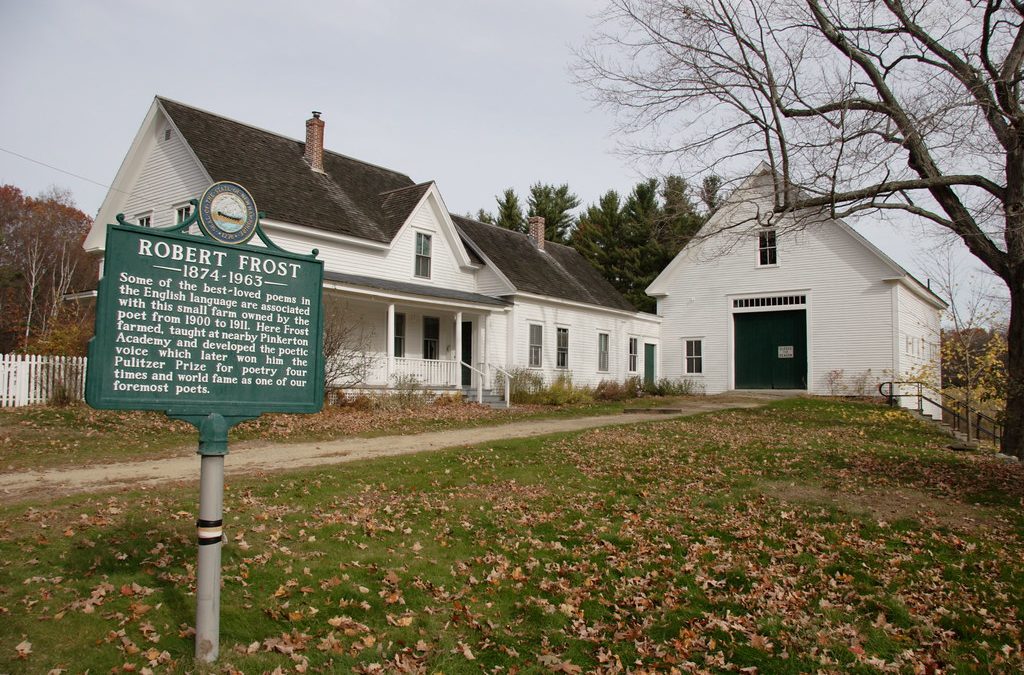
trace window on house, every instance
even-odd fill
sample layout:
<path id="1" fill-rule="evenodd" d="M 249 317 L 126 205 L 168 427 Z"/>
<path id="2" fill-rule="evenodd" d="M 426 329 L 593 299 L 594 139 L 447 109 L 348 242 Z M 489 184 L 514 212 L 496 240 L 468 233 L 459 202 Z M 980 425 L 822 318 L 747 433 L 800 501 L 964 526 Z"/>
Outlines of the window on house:
<path id="1" fill-rule="evenodd" d="M 609 371 L 609 334 L 605 333 L 598 333 L 598 371 Z"/>
<path id="2" fill-rule="evenodd" d="M 181 207 L 177 207 L 176 210 L 175 223 L 180 224 L 186 221 L 190 217 L 191 213 L 191 205 L 186 205 Z"/>
<path id="3" fill-rule="evenodd" d="M 396 313 L 394 319 L 394 357 L 405 357 L 405 336 L 406 318 L 404 314 Z"/>
<path id="4" fill-rule="evenodd" d="M 702 365 L 702 340 L 697 339 L 693 340 L 685 340 L 685 372 L 688 374 L 702 374 L 703 370 Z"/>
<path id="5" fill-rule="evenodd" d="M 424 317 L 423 322 L 423 359 L 439 359 L 439 319 L 435 317 Z"/>
<path id="6" fill-rule="evenodd" d="M 629 372 L 636 372 L 638 365 L 638 338 L 629 338 L 628 345 L 628 366 Z"/>
<path id="7" fill-rule="evenodd" d="M 138 217 L 138 225 L 142 227 L 151 227 L 151 215 L 144 215 Z"/>
<path id="8" fill-rule="evenodd" d="M 770 229 L 759 231 L 759 265 L 765 266 L 777 264 L 776 230 Z"/>
<path id="9" fill-rule="evenodd" d="M 416 233 L 415 266 L 415 277 L 430 278 L 431 272 L 431 235 L 420 233 Z"/>
<path id="10" fill-rule="evenodd" d="M 170 140 L 172 132 L 170 128 L 169 127 L 164 130 L 164 141 L 166 141 Z"/>
<path id="11" fill-rule="evenodd" d="M 531 324 L 529 327 L 529 367 L 541 367 L 542 363 L 542 349 L 543 329 L 541 325 L 535 325 Z"/>
<path id="12" fill-rule="evenodd" d="M 568 336 L 569 332 L 568 328 L 556 328 L 556 367 L 561 368 L 568 368 L 568 351 L 569 343 Z"/>

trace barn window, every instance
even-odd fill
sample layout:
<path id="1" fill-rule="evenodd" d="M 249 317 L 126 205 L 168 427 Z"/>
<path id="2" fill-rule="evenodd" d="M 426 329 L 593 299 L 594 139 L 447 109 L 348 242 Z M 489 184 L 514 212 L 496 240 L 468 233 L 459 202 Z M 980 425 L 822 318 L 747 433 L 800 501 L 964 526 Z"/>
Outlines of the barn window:
<path id="1" fill-rule="evenodd" d="M 776 231 L 772 229 L 767 229 L 759 231 L 759 245 L 758 249 L 759 257 L 759 265 L 764 266 L 777 265 L 777 256 Z"/>
<path id="2" fill-rule="evenodd" d="M 703 374 L 702 359 L 702 340 L 698 339 L 687 339 L 685 342 L 685 361 L 684 365 L 685 373 L 690 374 Z"/>

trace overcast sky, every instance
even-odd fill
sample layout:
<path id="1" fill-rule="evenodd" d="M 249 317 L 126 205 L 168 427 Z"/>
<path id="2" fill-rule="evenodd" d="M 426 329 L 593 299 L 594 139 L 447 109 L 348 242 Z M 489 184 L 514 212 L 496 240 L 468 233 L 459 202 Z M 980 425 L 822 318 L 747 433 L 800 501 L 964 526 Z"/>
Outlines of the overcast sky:
<path id="1" fill-rule="evenodd" d="M 70 189 L 80 209 L 94 216 L 106 192 L 104 185 L 111 182 L 153 98 L 160 95 L 293 138 L 302 138 L 310 110 L 322 110 L 328 149 L 406 173 L 416 181 L 435 180 L 450 211 L 459 213 L 494 210 L 494 196 L 513 186 L 522 197 L 532 182 L 567 183 L 586 205 L 610 188 L 626 192 L 648 171 L 615 153 L 614 120 L 610 113 L 594 109 L 571 79 L 572 50 L 593 31 L 599 0 L 405 1 L 268 2 L 111 0 L 100 1 L 0 0 L 0 175 L 0 180 L 35 195 L 53 185 Z M 928 273 L 917 263 L 930 239 L 883 224 L 861 221 L 853 224 L 900 263 L 923 278 Z M 9 154 L 13 152 L 85 178 L 81 179 Z"/>

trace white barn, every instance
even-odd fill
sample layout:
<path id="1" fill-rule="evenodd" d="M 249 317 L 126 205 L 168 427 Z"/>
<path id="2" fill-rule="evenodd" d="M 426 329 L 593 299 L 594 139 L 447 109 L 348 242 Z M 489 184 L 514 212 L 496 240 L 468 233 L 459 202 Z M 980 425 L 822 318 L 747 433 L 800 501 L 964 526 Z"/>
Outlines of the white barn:
<path id="1" fill-rule="evenodd" d="M 406 175 L 323 149 L 324 123 L 316 112 L 306 123 L 305 143 L 163 98 L 155 98 L 84 243 L 86 250 L 102 254 L 107 226 L 122 212 L 128 222 L 159 228 L 173 225 L 188 217 L 189 202 L 216 181 L 231 180 L 248 188 L 263 216 L 262 227 L 280 247 L 303 254 L 317 248 L 325 265 L 325 302 L 343 305 L 346 317 L 362 324 L 370 365 L 358 387 L 388 387 L 405 376 L 433 389 L 491 388 L 501 372 L 524 367 L 549 381 L 570 372 L 576 384 L 595 386 L 602 380 L 622 381 L 633 374 L 655 378 L 661 318 L 637 311 L 572 248 L 544 241 L 543 223 L 532 223 L 530 236 L 450 215 L 435 182 L 416 183 Z"/>
<path id="2" fill-rule="evenodd" d="M 940 318 L 945 302 L 841 220 L 818 218 L 799 223 L 790 215 L 766 228 L 758 223 L 758 216 L 772 213 L 772 175 L 764 166 L 735 190 L 694 238 L 650 285 L 646 292 L 657 299 L 661 318 L 662 373 L 669 378 L 691 378 L 709 394 L 737 389 L 794 389 L 816 394 L 876 395 L 878 383 L 918 375 L 925 364 L 938 362 Z"/>

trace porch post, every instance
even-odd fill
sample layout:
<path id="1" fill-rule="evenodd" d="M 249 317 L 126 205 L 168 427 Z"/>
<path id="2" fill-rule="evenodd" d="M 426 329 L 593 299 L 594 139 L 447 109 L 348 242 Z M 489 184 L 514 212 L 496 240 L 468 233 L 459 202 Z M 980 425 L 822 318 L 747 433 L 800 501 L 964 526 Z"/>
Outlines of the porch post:
<path id="1" fill-rule="evenodd" d="M 395 304 L 389 302 L 387 312 L 386 343 L 387 364 L 386 365 L 386 381 L 385 386 L 390 386 L 395 370 L 395 355 L 394 351 L 395 331 Z"/>
<path id="2" fill-rule="evenodd" d="M 462 369 L 461 363 L 462 359 L 462 332 L 461 328 L 463 313 L 460 311 L 455 314 L 455 360 L 456 364 L 454 377 L 456 381 L 452 384 L 461 389 L 462 379 L 461 373 Z"/>

